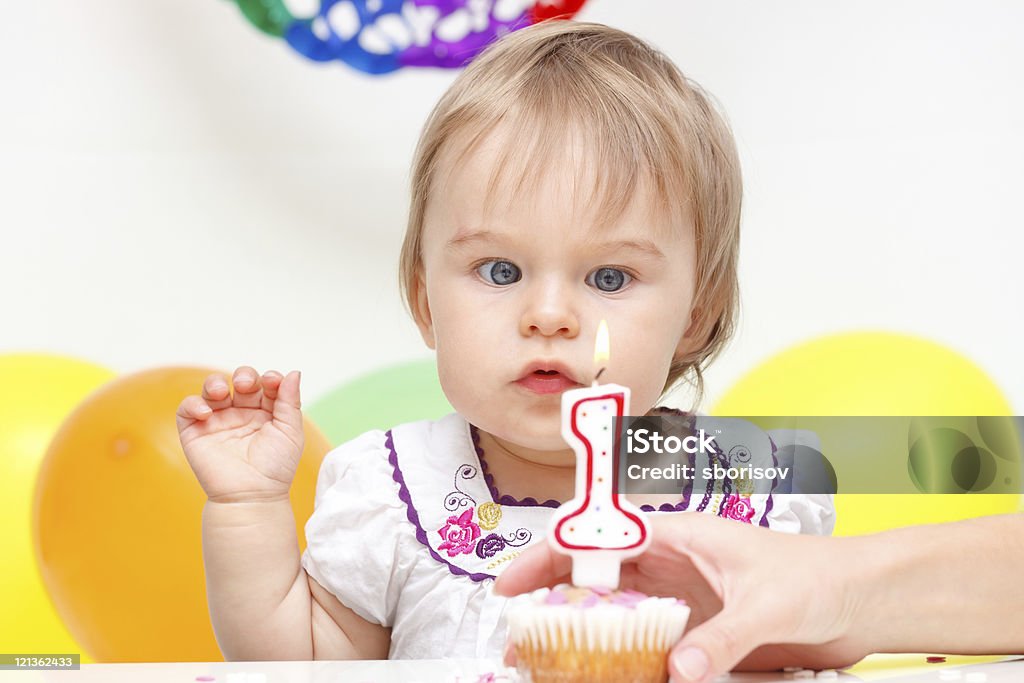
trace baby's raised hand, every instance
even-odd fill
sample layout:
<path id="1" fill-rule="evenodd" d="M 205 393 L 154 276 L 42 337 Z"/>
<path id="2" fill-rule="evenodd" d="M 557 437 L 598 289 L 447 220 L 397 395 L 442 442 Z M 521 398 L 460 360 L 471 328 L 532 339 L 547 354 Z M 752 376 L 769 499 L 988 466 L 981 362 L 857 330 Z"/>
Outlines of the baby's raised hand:
<path id="1" fill-rule="evenodd" d="M 205 379 L 201 396 L 188 396 L 179 405 L 176 416 L 180 440 L 187 459 L 208 498 L 216 502 L 241 502 L 274 500 L 286 498 L 304 446 L 303 422 L 300 407 L 300 373 L 294 371 L 283 377 L 280 373 L 269 371 L 261 377 L 252 367 L 242 366 L 235 370 L 232 381 L 234 393 L 223 375 L 211 374 Z"/>

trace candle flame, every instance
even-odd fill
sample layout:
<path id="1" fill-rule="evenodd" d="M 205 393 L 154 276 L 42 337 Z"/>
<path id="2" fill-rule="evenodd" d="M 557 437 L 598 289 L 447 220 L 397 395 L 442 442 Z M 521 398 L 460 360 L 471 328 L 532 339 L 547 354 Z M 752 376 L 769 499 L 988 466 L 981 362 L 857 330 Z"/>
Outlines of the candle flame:
<path id="1" fill-rule="evenodd" d="M 606 321 L 602 319 L 598 328 L 595 343 L 594 362 L 595 368 L 599 369 L 606 366 L 610 356 L 610 343 L 608 327 Z"/>

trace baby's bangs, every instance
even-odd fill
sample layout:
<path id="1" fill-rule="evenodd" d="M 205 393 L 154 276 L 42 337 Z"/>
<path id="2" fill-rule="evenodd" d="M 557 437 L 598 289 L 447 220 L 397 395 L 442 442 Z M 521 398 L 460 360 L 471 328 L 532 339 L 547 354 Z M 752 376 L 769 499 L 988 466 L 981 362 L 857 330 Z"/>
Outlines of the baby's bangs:
<path id="1" fill-rule="evenodd" d="M 690 198 L 692 166 L 681 126 L 665 112 L 670 108 L 650 95 L 650 88 L 612 61 L 597 70 L 592 63 L 585 66 L 568 62 L 537 67 L 525 76 L 506 110 L 485 106 L 471 114 L 463 110 L 460 131 L 447 142 L 457 151 L 452 167 L 457 167 L 484 142 L 493 140 L 498 150 L 486 187 L 485 214 L 513 203 L 528 201 L 543 184 L 555 180 L 568 184 L 575 215 L 586 216 L 599 231 L 617 223 L 635 200 L 643 200 L 658 219 L 652 222 L 680 228 Z"/>

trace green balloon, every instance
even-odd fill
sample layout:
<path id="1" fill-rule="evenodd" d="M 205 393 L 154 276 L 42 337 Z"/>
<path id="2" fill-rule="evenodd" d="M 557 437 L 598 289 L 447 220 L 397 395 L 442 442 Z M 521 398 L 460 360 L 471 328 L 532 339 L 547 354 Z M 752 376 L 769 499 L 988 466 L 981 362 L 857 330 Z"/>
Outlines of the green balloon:
<path id="1" fill-rule="evenodd" d="M 286 29 L 294 20 L 292 16 L 282 0 L 235 0 L 247 20 L 264 33 L 277 37 L 282 37 Z"/>
<path id="2" fill-rule="evenodd" d="M 323 396 L 306 409 L 308 415 L 324 433 L 332 445 L 336 446 L 372 429 L 386 430 L 398 424 L 426 419 L 437 419 L 453 411 L 440 386 L 435 361 L 428 360 L 410 362 L 383 368 L 353 379 Z"/>

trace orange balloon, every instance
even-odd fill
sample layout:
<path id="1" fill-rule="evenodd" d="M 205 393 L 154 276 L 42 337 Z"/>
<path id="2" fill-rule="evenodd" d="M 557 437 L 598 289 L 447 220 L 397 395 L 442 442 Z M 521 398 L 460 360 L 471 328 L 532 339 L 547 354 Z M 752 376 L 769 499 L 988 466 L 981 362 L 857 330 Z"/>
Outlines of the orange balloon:
<path id="1" fill-rule="evenodd" d="M 51 443 L 38 475 L 33 523 L 37 559 L 44 582 L 63 621 L 80 644 L 99 662 L 202 661 L 221 660 L 207 608 L 201 541 L 201 513 L 206 498 L 182 452 L 175 423 L 176 408 L 186 395 L 199 393 L 205 377 L 214 370 L 174 367 L 154 369 L 118 378 L 91 395 L 65 421 Z M 321 461 L 330 448 L 326 439 L 311 421 L 305 420 L 305 449 L 290 493 L 301 548 L 305 547 L 303 528 L 313 509 L 316 479 Z"/>

